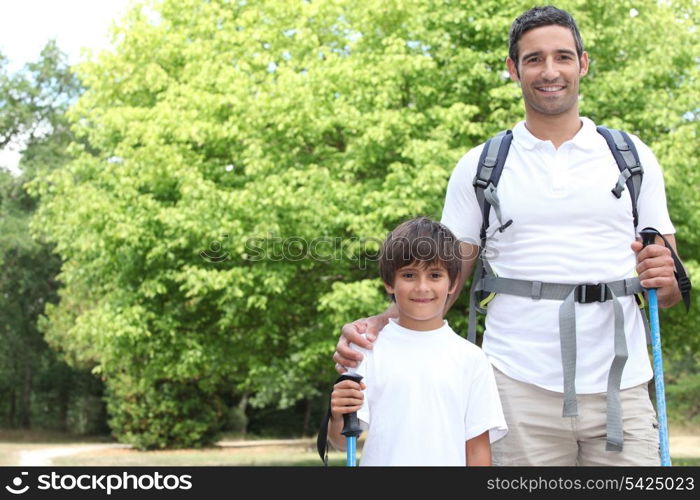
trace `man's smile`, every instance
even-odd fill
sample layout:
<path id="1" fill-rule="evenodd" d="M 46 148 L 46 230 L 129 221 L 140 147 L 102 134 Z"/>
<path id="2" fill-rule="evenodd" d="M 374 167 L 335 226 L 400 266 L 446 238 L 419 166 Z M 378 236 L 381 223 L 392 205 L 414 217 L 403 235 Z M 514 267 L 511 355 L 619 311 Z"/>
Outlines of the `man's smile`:
<path id="1" fill-rule="evenodd" d="M 548 85 L 543 85 L 535 86 L 535 89 L 541 92 L 548 93 L 552 93 L 564 90 L 567 86 L 563 84 L 546 84 Z"/>

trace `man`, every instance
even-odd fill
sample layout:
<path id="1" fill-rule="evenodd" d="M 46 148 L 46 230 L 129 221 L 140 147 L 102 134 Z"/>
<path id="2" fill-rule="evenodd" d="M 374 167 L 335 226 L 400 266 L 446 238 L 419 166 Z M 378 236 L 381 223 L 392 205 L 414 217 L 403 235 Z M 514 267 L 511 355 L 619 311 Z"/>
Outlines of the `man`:
<path id="1" fill-rule="evenodd" d="M 491 223 L 486 247 L 491 267 L 499 277 L 551 283 L 608 283 L 633 277 L 635 269 L 644 288 L 657 288 L 660 307 L 671 307 L 681 299 L 670 251 L 660 244 L 644 247 L 635 237 L 629 194 L 617 198 L 610 193 L 620 174 L 609 148 L 591 120 L 578 116 L 579 81 L 588 72 L 589 60 L 574 20 L 565 12 L 550 6 L 533 8 L 516 19 L 511 28 L 507 66 L 511 77 L 522 89 L 526 118 L 513 129 L 513 140 L 497 190 L 503 219 L 514 221 L 506 227 Z M 658 440 L 654 410 L 648 396 L 647 383 L 652 377 L 641 314 L 631 294 L 603 302 L 575 304 L 574 366 L 569 373 L 575 374 L 574 404 L 562 413 L 562 400 L 567 398 L 559 317 L 560 301 L 510 295 L 502 292 L 489 303 L 483 347 L 494 368 L 509 434 L 493 446 L 494 465 L 659 465 Z M 463 242 L 463 254 L 470 256 L 463 264 L 458 291 L 470 275 L 478 254 L 481 215 L 472 184 L 483 145 L 471 150 L 458 162 L 448 185 L 442 220 Z M 675 248 L 674 229 L 668 216 L 662 174 L 653 153 L 639 139 L 633 138 L 645 172 L 637 204 L 640 227 L 656 227 Z M 613 452 L 606 443 L 608 380 L 617 348 L 617 332 L 623 337 L 628 356 L 618 385 L 625 443 Z M 371 343 L 360 335 L 366 332 L 372 338 L 396 312 L 391 306 L 384 313 L 345 325 L 334 358 L 338 372 L 361 359 L 348 343 L 371 349 Z M 618 324 L 618 310 L 625 324 Z"/>

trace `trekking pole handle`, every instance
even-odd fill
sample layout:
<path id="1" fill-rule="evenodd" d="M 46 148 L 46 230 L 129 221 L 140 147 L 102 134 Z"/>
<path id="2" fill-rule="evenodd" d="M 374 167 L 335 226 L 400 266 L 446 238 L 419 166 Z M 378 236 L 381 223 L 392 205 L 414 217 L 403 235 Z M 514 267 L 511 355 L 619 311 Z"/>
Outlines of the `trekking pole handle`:
<path id="1" fill-rule="evenodd" d="M 642 239 L 643 247 L 643 248 L 655 243 L 656 235 L 657 233 L 652 230 L 647 229 L 643 229 L 639 233 Z"/>
<path id="2" fill-rule="evenodd" d="M 356 437 L 360 435 L 362 431 L 356 412 L 343 414 L 344 426 L 341 434 L 347 437 Z M 338 380 L 338 382 L 345 380 L 351 380 L 359 384 L 363 378 L 362 376 L 355 374 L 343 374 Z"/>
<path id="3" fill-rule="evenodd" d="M 643 247 L 645 247 L 651 244 L 655 244 L 656 232 L 653 231 L 643 230 L 639 232 L 642 239 Z"/>

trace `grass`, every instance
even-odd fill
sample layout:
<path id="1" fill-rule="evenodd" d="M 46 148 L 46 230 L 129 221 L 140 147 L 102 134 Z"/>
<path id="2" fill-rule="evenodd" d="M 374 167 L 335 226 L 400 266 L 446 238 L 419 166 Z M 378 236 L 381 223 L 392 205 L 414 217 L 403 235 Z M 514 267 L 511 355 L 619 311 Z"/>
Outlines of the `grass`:
<path id="1" fill-rule="evenodd" d="M 22 429 L 4 429 L 0 428 L 0 443 L 35 443 L 48 444 L 75 443 L 91 443 L 114 442 L 109 436 L 102 435 L 96 436 L 91 436 L 75 435 L 63 432 L 46 430 Z"/>
<path id="2" fill-rule="evenodd" d="M 315 449 L 306 444 L 279 446 L 263 444 L 259 446 L 241 447 L 223 446 L 198 450 L 189 449 L 183 450 L 139 451 L 128 449 L 96 450 L 54 459 L 54 465 L 71 466 L 81 465 L 100 466 L 220 466 L 323 466 Z M 339 452 L 330 452 L 328 465 L 337 466 L 345 465 L 345 455 Z"/>
<path id="3" fill-rule="evenodd" d="M 70 455 L 56 456 L 51 459 L 51 464 L 58 466 L 114 466 L 118 467 L 137 466 L 323 466 L 315 448 L 315 439 L 301 439 L 287 441 L 249 440 L 243 443 L 239 442 L 223 441 L 219 446 L 201 449 L 142 451 L 125 448 L 116 448 L 84 449 Z M 114 443 L 107 437 L 79 437 L 58 433 L 27 431 L 0 431 L 0 466 L 18 465 L 22 452 L 64 448 L 86 445 L 105 444 Z M 700 466 L 700 457 L 686 455 L 672 458 L 673 466 Z M 329 453 L 329 466 L 345 466 L 345 454 L 333 451 Z M 697 429 L 692 429 L 692 434 L 685 429 L 684 435 L 698 435 Z M 674 434 L 679 429 L 671 429 Z"/>
<path id="4" fill-rule="evenodd" d="M 672 458 L 671 461 L 673 466 L 700 466 L 700 456 L 695 458 Z"/>
<path id="5" fill-rule="evenodd" d="M 58 454 L 50 459 L 52 465 L 61 466 L 235 466 L 323 466 L 315 448 L 315 440 L 310 439 L 281 441 L 259 439 L 247 440 L 242 444 L 238 442 L 224 441 L 218 446 L 200 449 L 141 451 L 133 449 L 108 447 L 114 445 L 114 441 L 104 437 L 78 437 L 59 433 L 26 431 L 0 431 L 0 466 L 18 466 L 23 453 L 44 450 L 51 451 L 87 445 L 105 444 L 105 448 L 95 449 L 82 449 L 71 454 L 62 456 Z M 329 466 L 341 466 L 345 464 L 345 453 L 331 451 L 329 455 Z"/>

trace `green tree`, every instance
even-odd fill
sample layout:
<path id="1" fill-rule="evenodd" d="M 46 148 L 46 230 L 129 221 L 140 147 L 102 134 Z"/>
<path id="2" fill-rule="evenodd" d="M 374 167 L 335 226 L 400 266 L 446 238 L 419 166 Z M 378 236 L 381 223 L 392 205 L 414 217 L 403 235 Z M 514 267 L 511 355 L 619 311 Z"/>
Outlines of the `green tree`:
<path id="1" fill-rule="evenodd" d="M 121 438 L 146 448 L 207 443 L 217 434 L 226 406 L 250 393 L 250 405 L 289 407 L 298 400 L 318 398 L 334 377 L 329 359 L 340 327 L 347 320 L 377 312 L 386 305 L 373 261 L 380 239 L 399 221 L 418 214 L 439 217 L 448 176 L 461 155 L 499 129 L 512 126 L 523 115 L 518 90 L 504 72 L 509 24 L 528 2 L 424 0 L 240 1 L 167 0 L 132 10 L 115 33 L 115 49 L 80 67 L 79 74 L 87 89 L 71 112 L 75 133 L 91 147 L 76 148 L 76 160 L 33 184 L 42 201 L 36 228 L 47 235 L 63 258 L 61 303 L 48 309 L 45 335 L 79 362 L 92 363 L 107 382 L 113 429 Z M 672 215 L 691 214 L 698 193 L 681 200 L 676 193 L 693 185 L 687 181 L 696 142 L 697 121 L 691 96 L 698 94 L 695 2 L 571 0 L 561 4 L 578 18 L 594 63 L 583 87 L 582 111 L 600 123 L 627 128 L 655 147 L 668 173 Z M 695 255 L 697 218 L 678 228 L 683 255 Z M 687 345 L 685 324 L 678 323 L 665 346 Z M 464 329 L 463 303 L 452 311 L 451 322 Z M 677 155 L 682 164 L 665 162 Z"/>
<path id="2" fill-rule="evenodd" d="M 24 190 L 24 184 L 41 173 L 51 171 L 66 163 L 69 157 L 67 147 L 75 140 L 71 134 L 64 113 L 70 102 L 75 100 L 81 88 L 55 43 L 48 42 L 37 60 L 14 74 L 8 74 L 4 62 L 0 67 L 0 121 L 2 128 L 0 147 L 22 144 L 20 174 L 14 175 L 0 169 L 0 340 L 0 422 L 11 427 L 46 427 L 77 431 L 94 431 L 100 429 L 100 384 L 87 372 L 72 370 L 48 347 L 36 326 L 47 302 L 57 302 L 58 283 L 56 277 L 60 267 L 60 258 L 51 252 L 50 246 L 31 237 L 29 227 L 36 203 Z M 95 413 L 92 426 L 77 422 L 84 419 L 85 411 Z"/>

